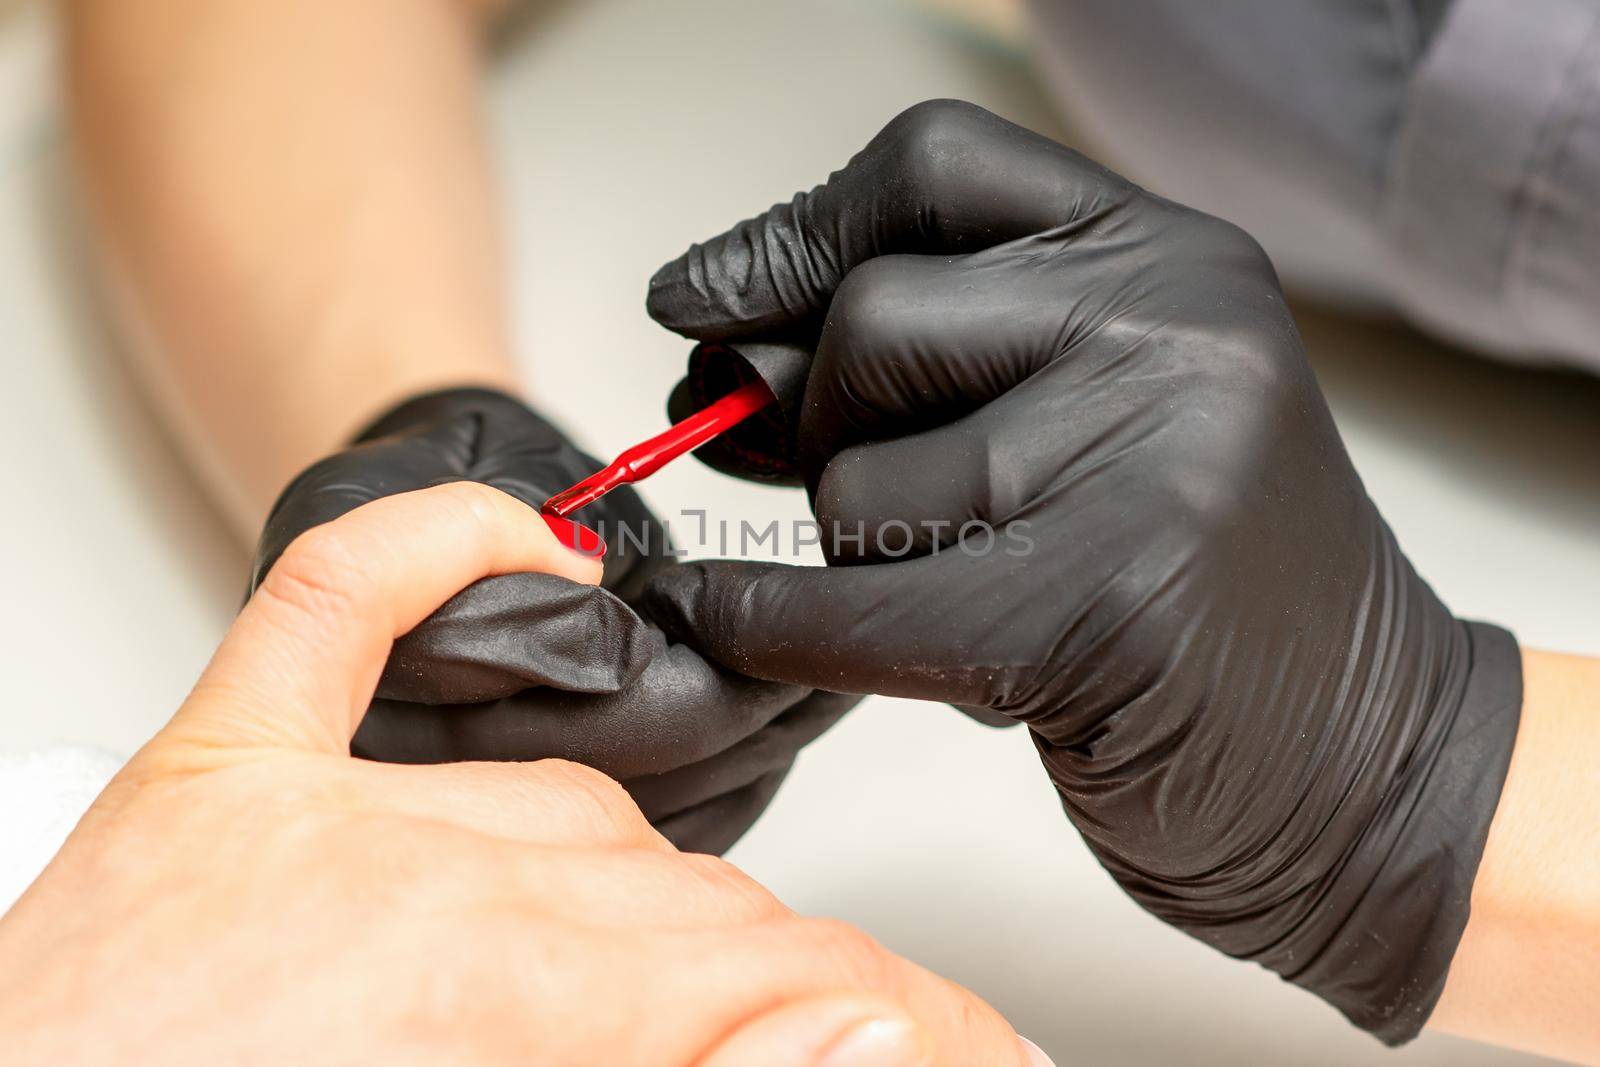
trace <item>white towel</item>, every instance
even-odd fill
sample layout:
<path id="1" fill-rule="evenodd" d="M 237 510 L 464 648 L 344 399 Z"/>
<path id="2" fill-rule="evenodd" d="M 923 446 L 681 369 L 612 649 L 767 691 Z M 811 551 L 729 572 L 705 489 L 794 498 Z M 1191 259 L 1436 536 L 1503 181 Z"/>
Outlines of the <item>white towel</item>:
<path id="1" fill-rule="evenodd" d="M 87 808 L 125 761 L 107 752 L 87 747 L 63 745 L 32 753 L 0 754 L 0 850 L 0 913 L 9 908 L 52 858 Z"/>

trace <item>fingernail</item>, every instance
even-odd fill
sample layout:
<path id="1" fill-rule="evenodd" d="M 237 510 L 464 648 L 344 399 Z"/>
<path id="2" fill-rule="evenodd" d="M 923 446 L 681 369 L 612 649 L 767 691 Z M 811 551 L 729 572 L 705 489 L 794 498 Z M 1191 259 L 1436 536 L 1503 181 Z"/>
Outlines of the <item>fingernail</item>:
<path id="1" fill-rule="evenodd" d="M 1031 1067 L 1055 1067 L 1054 1061 L 1037 1045 L 1027 1038 L 1018 1035 L 1019 1041 L 1026 1055 Z"/>
<path id="2" fill-rule="evenodd" d="M 607 545 L 597 532 L 584 525 L 560 516 L 541 513 L 542 517 L 551 531 L 565 547 L 585 557 L 603 560 L 607 550 Z"/>
<path id="3" fill-rule="evenodd" d="M 920 1032 L 908 1019 L 880 1018 L 865 1021 L 851 1028 L 823 1054 L 816 1067 L 924 1067 L 930 1062 L 930 1051 Z"/>

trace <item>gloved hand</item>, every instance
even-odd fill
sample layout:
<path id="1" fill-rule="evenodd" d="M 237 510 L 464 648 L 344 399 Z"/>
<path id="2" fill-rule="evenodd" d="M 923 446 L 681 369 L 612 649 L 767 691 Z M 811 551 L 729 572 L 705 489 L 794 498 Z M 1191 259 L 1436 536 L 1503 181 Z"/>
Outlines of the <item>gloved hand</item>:
<path id="1" fill-rule="evenodd" d="M 1502 629 L 1456 620 L 1407 562 L 1353 469 L 1313 375 L 1269 261 L 1237 227 L 1150 195 L 1065 148 L 970 105 L 935 101 L 902 114 L 826 184 L 689 251 L 652 279 L 648 307 L 661 323 L 697 339 L 811 335 L 816 347 L 797 430 L 799 468 L 811 490 L 833 568 L 719 562 L 683 566 L 655 577 L 646 599 L 669 630 L 725 664 L 755 677 L 983 706 L 1025 721 L 1070 817 L 1113 877 L 1152 913 L 1229 954 L 1256 960 L 1327 1000 L 1388 1043 L 1408 1040 L 1429 1016 L 1466 920 L 1471 886 L 1508 763 L 1521 703 L 1517 645 Z"/>
<path id="2" fill-rule="evenodd" d="M 355 755 L 396 763 L 564 758 L 590 765 L 622 781 L 653 824 L 682 849 L 710 852 L 726 851 L 766 808 L 801 747 L 832 725 L 859 698 L 741 676 L 668 639 L 633 607 L 647 577 L 674 565 L 665 530 L 630 489 L 612 492 L 578 516 L 609 541 L 602 588 L 590 587 L 548 574 L 516 574 L 486 579 L 469 586 L 394 645 L 375 699 L 351 745 Z M 252 591 L 295 536 L 375 498 L 452 481 L 483 481 L 537 508 L 548 496 L 600 467 L 547 422 L 510 396 L 482 389 L 455 389 L 412 399 L 377 421 L 351 448 L 317 463 L 295 478 L 274 506 L 258 546 Z"/>

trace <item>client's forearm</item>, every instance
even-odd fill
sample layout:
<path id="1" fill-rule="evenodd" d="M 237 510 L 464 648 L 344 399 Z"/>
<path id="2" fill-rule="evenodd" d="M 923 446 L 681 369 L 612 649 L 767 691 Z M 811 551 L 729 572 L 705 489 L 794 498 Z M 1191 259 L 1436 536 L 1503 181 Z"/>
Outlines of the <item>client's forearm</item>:
<path id="1" fill-rule="evenodd" d="M 119 309 L 148 383 L 230 518 L 251 535 L 283 482 L 385 407 L 418 390 L 461 382 L 513 387 L 497 215 L 476 97 L 477 36 L 489 5 L 453 0 L 75 0 L 67 5 L 67 78 L 78 174 Z"/>
<path id="2" fill-rule="evenodd" d="M 1446 1031 L 1585 1063 L 1600 1064 L 1600 1015 L 1594 1001 L 1600 990 L 1600 660 L 1527 651 L 1524 655 L 1524 706 L 1513 760 L 1472 895 L 1472 914 L 1431 1025 Z"/>

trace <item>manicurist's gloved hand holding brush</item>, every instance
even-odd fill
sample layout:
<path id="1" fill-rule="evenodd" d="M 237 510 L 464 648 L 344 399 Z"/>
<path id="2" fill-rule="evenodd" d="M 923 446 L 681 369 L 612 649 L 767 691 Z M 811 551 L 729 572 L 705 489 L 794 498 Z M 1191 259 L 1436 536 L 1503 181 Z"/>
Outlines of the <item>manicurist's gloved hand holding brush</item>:
<path id="1" fill-rule="evenodd" d="M 692 338 L 728 343 L 799 338 L 815 352 L 788 455 L 812 495 L 830 568 L 714 561 L 656 576 L 646 600 L 674 634 L 737 671 L 772 680 L 938 700 L 995 711 L 1027 724 L 1069 816 L 1114 878 L 1150 912 L 1229 954 L 1255 960 L 1323 998 L 1389 1043 L 1414 1037 L 1445 993 L 1437 1023 L 1491 1037 L 1534 1026 L 1575 1050 L 1595 1036 L 1571 1001 L 1530 1002 L 1519 977 L 1538 971 L 1574 999 L 1600 979 L 1600 952 L 1579 958 L 1556 941 L 1515 940 L 1518 852 L 1544 842 L 1537 896 L 1547 904 L 1584 885 L 1587 846 L 1529 829 L 1523 807 L 1597 751 L 1600 721 L 1565 721 L 1553 693 L 1593 665 L 1523 652 L 1502 628 L 1456 618 L 1411 565 L 1360 482 L 1323 400 L 1271 265 L 1254 241 L 1234 226 L 1151 195 L 1063 147 L 970 105 L 936 101 L 906 111 L 825 184 L 690 250 L 652 278 L 648 307 L 658 321 Z"/>

